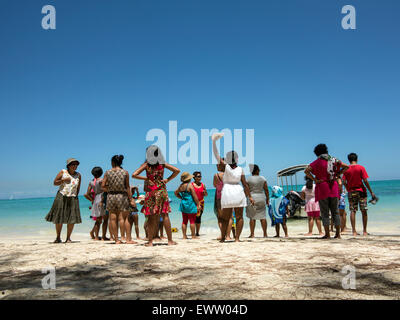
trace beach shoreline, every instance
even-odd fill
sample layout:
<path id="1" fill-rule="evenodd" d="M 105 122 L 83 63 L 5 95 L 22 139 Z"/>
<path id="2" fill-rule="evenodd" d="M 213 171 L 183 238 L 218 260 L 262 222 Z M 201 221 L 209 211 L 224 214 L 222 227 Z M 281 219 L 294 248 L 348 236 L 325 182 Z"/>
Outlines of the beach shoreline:
<path id="1" fill-rule="evenodd" d="M 372 235 L 365 237 L 345 234 L 341 240 L 319 240 L 317 235 L 306 237 L 294 229 L 290 238 L 272 238 L 274 232 L 269 230 L 269 237 L 265 239 L 258 232 L 255 239 L 248 239 L 245 232 L 240 243 L 229 242 L 222 244 L 216 240 L 218 233 L 202 235 L 198 240 L 183 240 L 180 234 L 173 237 L 179 243 L 175 246 L 167 246 L 167 241 L 156 242 L 153 248 L 146 248 L 143 240 L 138 241 L 139 245 L 116 245 L 111 242 L 92 241 L 86 236 L 75 235 L 73 244 L 52 244 L 53 238 L 48 236 L 33 239 L 9 237 L 0 239 L 1 256 L 0 265 L 0 287 L 2 299 L 136 299 L 156 300 L 175 299 L 179 300 L 194 299 L 236 300 L 241 299 L 269 300 L 338 299 L 400 299 L 400 234 Z M 346 275 L 342 269 L 347 266 L 355 267 L 356 289 L 343 289 L 342 282 Z M 47 275 L 41 271 L 55 268 L 56 278 L 56 289 L 42 289 L 42 279 Z"/>

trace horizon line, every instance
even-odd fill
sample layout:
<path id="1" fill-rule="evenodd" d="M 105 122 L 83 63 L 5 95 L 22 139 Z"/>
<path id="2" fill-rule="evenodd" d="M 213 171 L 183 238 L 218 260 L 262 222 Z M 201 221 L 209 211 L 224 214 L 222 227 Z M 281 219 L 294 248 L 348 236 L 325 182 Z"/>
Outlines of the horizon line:
<path id="1" fill-rule="evenodd" d="M 18 196 L 11 199 L 9 198 L 13 196 L 13 194 L 10 194 L 8 197 L 0 198 L 0 201 L 20 200 L 37 199 L 43 199 L 55 197 L 55 195 L 48 195 L 34 196 L 18 197 Z M 368 180 L 371 182 L 390 181 L 400 181 L 400 178 L 396 178 L 398 179 L 392 179 L 374 180 Z M 209 190 L 215 190 L 214 186 L 213 188 L 206 188 Z M 78 196 L 82 198 L 84 194 L 82 194 Z M 297 184 L 297 186 L 301 185 L 303 184 Z M 268 186 L 270 187 L 271 185 L 275 185 L 273 184 L 272 184 Z M 172 191 L 167 191 L 170 192 L 174 192 Z"/>

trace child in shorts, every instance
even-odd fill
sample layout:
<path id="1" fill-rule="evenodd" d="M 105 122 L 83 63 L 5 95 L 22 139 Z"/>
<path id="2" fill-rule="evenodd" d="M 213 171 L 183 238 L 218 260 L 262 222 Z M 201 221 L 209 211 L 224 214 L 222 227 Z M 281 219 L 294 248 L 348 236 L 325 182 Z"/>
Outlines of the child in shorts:
<path id="1" fill-rule="evenodd" d="M 280 226 L 281 224 L 285 234 L 285 237 L 288 237 L 288 231 L 286 223 L 287 216 L 288 212 L 288 208 L 289 200 L 282 195 L 283 191 L 282 187 L 278 186 L 272 186 L 272 194 L 270 199 L 270 203 L 268 212 L 272 222 L 270 225 L 275 226 L 276 232 L 276 236 L 274 237 L 280 238 Z"/>
<path id="2" fill-rule="evenodd" d="M 304 236 L 311 236 L 312 234 L 314 223 L 315 222 L 320 235 L 323 235 L 321 226 L 320 211 L 319 204 L 315 200 L 315 185 L 310 178 L 306 176 L 305 178 L 306 182 L 301 191 L 301 198 L 306 201 L 305 209 L 307 213 L 308 218 L 308 222 L 309 232 Z"/>
<path id="3" fill-rule="evenodd" d="M 343 188 L 343 183 L 341 179 L 339 177 L 338 182 L 340 192 L 339 209 L 339 213 L 341 221 L 341 231 L 342 233 L 347 231 L 346 224 L 347 215 L 345 209 L 346 205 L 346 201 L 347 193 L 345 188 Z"/>

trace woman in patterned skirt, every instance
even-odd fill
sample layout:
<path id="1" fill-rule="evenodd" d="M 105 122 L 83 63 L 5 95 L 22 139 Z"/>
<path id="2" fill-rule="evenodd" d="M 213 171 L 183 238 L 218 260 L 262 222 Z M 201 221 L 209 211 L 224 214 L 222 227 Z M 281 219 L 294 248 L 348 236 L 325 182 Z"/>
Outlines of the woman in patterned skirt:
<path id="1" fill-rule="evenodd" d="M 102 187 L 103 191 L 107 192 L 107 199 L 106 210 L 109 211 L 110 219 L 109 229 L 116 244 L 120 244 L 122 243 L 118 238 L 118 220 L 121 227 L 125 224 L 125 229 L 121 229 L 126 231 L 126 243 L 131 244 L 137 243 L 131 240 L 131 226 L 127 218 L 132 208 L 137 205 L 132 197 L 131 190 L 129 183 L 129 173 L 121 167 L 124 157 L 121 155 L 114 155 L 111 160 L 112 168 L 105 173 L 102 183 Z M 122 236 L 123 232 L 121 232 Z"/>
<path id="2" fill-rule="evenodd" d="M 75 224 L 77 223 L 81 223 L 78 195 L 80 190 L 81 180 L 81 175 L 76 170 L 79 164 L 79 161 L 73 158 L 67 159 L 67 170 L 64 169 L 59 172 L 54 181 L 54 186 L 59 186 L 59 190 L 54 201 L 50 211 L 45 218 L 47 222 L 53 222 L 56 226 L 57 239 L 53 243 L 60 243 L 62 242 L 60 237 L 63 224 L 67 224 L 67 237 L 65 242 L 69 243 L 72 242 L 70 238 Z"/>
<path id="3" fill-rule="evenodd" d="M 172 245 L 176 244 L 172 239 L 171 223 L 168 214 L 171 210 L 167 190 L 165 185 L 179 174 L 180 170 L 170 164 L 166 163 L 160 149 L 157 146 L 153 145 L 146 149 L 146 161 L 132 174 L 132 178 L 146 181 L 147 185 L 147 189 L 143 206 L 141 210 L 148 218 L 148 242 L 146 246 L 153 246 L 153 239 L 161 215 L 163 219 L 163 224 L 166 230 L 168 241 L 168 245 Z M 173 172 L 171 176 L 164 180 L 164 170 L 165 168 Z M 140 176 L 143 171 L 146 171 L 146 177 Z"/>

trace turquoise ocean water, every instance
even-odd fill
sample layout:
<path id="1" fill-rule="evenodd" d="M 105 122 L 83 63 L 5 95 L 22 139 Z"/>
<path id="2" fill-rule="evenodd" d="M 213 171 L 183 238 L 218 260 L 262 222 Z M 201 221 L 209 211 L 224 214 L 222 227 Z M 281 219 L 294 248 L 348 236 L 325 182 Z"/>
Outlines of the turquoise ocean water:
<path id="1" fill-rule="evenodd" d="M 23 199 L 13 200 L 0 200 L 0 240 L 2 236 L 43 236 L 54 235 L 55 233 L 53 224 L 46 222 L 44 218 L 51 208 L 54 197 L 48 198 Z M 369 226 L 375 229 L 379 228 L 379 233 L 400 234 L 400 180 L 387 180 L 385 181 L 375 181 L 371 182 L 371 187 L 380 200 L 375 206 L 369 204 Z M 202 222 L 203 234 L 210 230 L 214 232 L 218 229 L 217 220 L 213 211 L 215 190 L 211 189 L 205 202 L 205 211 L 202 217 Z M 82 220 L 81 224 L 75 226 L 74 232 L 87 234 L 93 225 L 93 221 L 89 217 L 91 212 L 88 208 L 90 204 L 83 196 L 79 196 Z M 170 215 L 172 226 L 180 229 L 182 218 L 179 210 L 179 201 L 171 191 L 168 196 L 172 199 L 171 207 L 172 211 Z M 303 220 L 293 220 L 288 224 L 297 225 L 304 224 L 304 231 L 306 231 L 306 222 Z M 139 213 L 139 222 L 142 235 L 143 235 L 144 214 Z M 357 217 L 357 224 L 362 221 L 360 213 Z M 245 217 L 245 224 L 248 225 L 248 219 Z M 270 226 L 270 221 L 268 217 L 268 226 Z M 350 227 L 350 221 L 348 220 L 348 227 Z M 348 202 L 346 209 L 348 211 Z"/>

